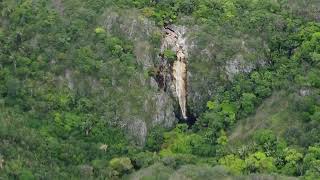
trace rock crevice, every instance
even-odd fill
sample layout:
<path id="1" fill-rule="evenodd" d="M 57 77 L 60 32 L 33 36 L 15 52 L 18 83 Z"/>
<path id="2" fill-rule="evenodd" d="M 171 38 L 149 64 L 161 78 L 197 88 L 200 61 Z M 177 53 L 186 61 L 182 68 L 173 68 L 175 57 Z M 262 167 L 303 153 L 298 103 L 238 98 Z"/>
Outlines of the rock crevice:
<path id="1" fill-rule="evenodd" d="M 160 89 L 164 89 L 166 91 L 168 87 L 172 94 L 177 100 L 180 108 L 181 114 L 183 119 L 187 120 L 187 50 L 185 44 L 185 40 L 183 36 L 184 28 L 170 27 L 165 27 L 163 31 L 164 31 L 164 36 L 161 47 L 161 60 L 156 77 L 158 84 Z M 173 62 L 169 63 L 164 54 L 165 50 L 170 50 L 175 52 L 176 58 Z"/>

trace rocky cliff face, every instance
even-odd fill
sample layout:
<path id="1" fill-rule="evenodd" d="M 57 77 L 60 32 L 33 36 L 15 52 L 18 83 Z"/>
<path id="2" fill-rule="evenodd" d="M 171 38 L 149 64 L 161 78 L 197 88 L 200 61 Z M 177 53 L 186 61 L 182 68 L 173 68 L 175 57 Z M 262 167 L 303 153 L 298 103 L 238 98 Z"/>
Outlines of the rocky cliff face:
<path id="1" fill-rule="evenodd" d="M 168 93 L 163 89 L 159 89 L 158 84 L 154 78 L 146 76 L 148 70 L 156 66 L 161 61 L 161 57 L 157 53 L 156 49 L 158 45 L 153 44 L 151 39 L 160 36 L 161 38 L 162 30 L 156 26 L 154 22 L 143 17 L 136 11 L 131 11 L 119 12 L 113 9 L 108 9 L 104 15 L 100 18 L 101 25 L 107 29 L 109 33 L 119 34 L 124 37 L 133 42 L 135 55 L 138 63 L 142 68 L 142 72 L 139 74 L 140 84 L 149 90 L 141 97 L 144 106 L 140 107 L 143 113 L 132 116 L 130 112 L 125 120 L 125 127 L 128 131 L 137 141 L 141 145 L 145 143 L 145 141 L 148 129 L 158 125 L 167 128 L 172 128 L 177 121 L 174 112 L 174 101 Z"/>
<path id="2" fill-rule="evenodd" d="M 166 65 L 169 66 L 170 72 L 169 76 L 172 77 L 172 81 L 169 80 L 166 84 L 171 84 L 171 92 L 178 102 L 181 113 L 183 119 L 187 120 L 187 64 L 187 60 L 188 52 L 186 44 L 186 40 L 184 36 L 185 28 L 181 26 L 180 27 L 174 26 L 168 26 L 163 29 L 165 35 L 163 39 L 161 49 L 162 55 L 164 51 L 169 49 L 176 54 L 176 60 L 171 64 Z M 161 60 L 166 61 L 164 56 Z"/>
<path id="3" fill-rule="evenodd" d="M 269 49 L 265 46 L 263 40 L 255 37 L 241 34 L 231 36 L 227 34 L 238 32 L 232 32 L 224 33 L 225 29 L 208 30 L 206 26 L 196 25 L 192 18 L 181 19 L 177 25 L 172 25 L 160 28 L 156 26 L 153 21 L 143 16 L 137 11 L 133 10 L 127 11 L 128 10 L 107 9 L 103 15 L 99 19 L 100 24 L 109 33 L 118 35 L 133 43 L 136 62 L 141 67 L 141 71 L 136 73 L 136 77 L 139 81 L 136 87 L 142 87 L 136 91 L 143 91 L 143 96 L 134 98 L 142 102 L 140 106 L 135 105 L 135 108 L 130 106 L 130 101 L 126 103 L 125 107 L 126 111 L 119 117 L 117 121 L 121 122 L 121 126 L 128 130 L 130 136 L 134 137 L 140 145 L 144 144 L 149 129 L 157 125 L 168 128 L 173 127 L 179 117 L 187 120 L 187 116 L 196 117 L 205 110 L 205 104 L 215 93 L 218 89 L 222 87 L 238 73 L 247 73 L 266 60 L 266 58 L 262 52 Z M 176 57 L 172 63 L 162 55 L 165 50 L 172 50 Z M 150 69 L 156 69 L 152 76 L 147 76 Z M 261 47 L 257 47 L 256 44 L 261 44 Z M 127 90 L 119 88 L 124 92 Z"/>

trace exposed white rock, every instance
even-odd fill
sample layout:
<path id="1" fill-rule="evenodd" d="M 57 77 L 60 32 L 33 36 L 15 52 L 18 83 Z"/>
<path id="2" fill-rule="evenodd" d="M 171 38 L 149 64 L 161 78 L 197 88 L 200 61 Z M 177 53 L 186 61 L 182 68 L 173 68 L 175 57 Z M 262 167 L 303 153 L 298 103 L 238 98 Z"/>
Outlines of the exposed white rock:
<path id="1" fill-rule="evenodd" d="M 303 96 L 307 96 L 311 94 L 311 90 L 307 88 L 301 88 L 299 91 L 299 95 L 305 97 Z"/>
<path id="2" fill-rule="evenodd" d="M 127 125 L 128 133 L 129 131 L 130 135 L 134 137 L 137 141 L 136 141 L 138 145 L 142 145 L 141 146 L 145 144 L 145 142 L 147 134 L 147 127 L 146 123 L 142 120 L 134 118 L 130 120 L 127 121 L 129 121 Z"/>
<path id="3" fill-rule="evenodd" d="M 229 79 L 231 80 L 234 76 L 235 75 L 239 73 L 249 73 L 254 69 L 254 65 L 253 64 L 248 62 L 244 60 L 243 56 L 240 54 L 238 54 L 234 59 L 227 62 L 226 65 L 225 69 Z"/>
<path id="4" fill-rule="evenodd" d="M 3 169 L 4 165 L 4 161 L 5 162 L 1 154 L 0 155 L 0 169 Z"/>
<path id="5" fill-rule="evenodd" d="M 186 62 L 179 60 L 178 60 L 174 62 L 173 67 L 173 75 L 175 84 L 175 88 L 178 100 L 183 118 L 186 119 L 187 119 L 187 78 L 187 71 Z"/>
<path id="6" fill-rule="evenodd" d="M 189 47 L 187 35 L 187 28 L 184 26 L 171 26 L 166 28 L 162 31 L 164 31 L 166 35 L 163 40 L 162 42 L 161 49 L 162 52 L 167 49 L 171 49 L 171 50 L 176 52 L 181 49 L 186 59 L 187 57 L 188 59 L 188 47 Z"/>
<path id="7" fill-rule="evenodd" d="M 187 41 L 185 36 L 186 32 L 186 28 L 183 26 L 171 26 L 173 27 L 169 27 L 165 28 L 165 32 L 166 34 L 161 48 L 163 52 L 166 49 L 170 49 L 176 52 L 177 59 L 173 64 L 172 71 L 173 79 L 173 83 L 175 91 L 175 93 L 172 93 L 177 97 L 181 111 L 181 113 L 184 119 L 187 119 L 187 63 L 188 51 L 187 47 L 186 42 Z"/>
<path id="8" fill-rule="evenodd" d="M 70 69 L 66 69 L 65 72 L 65 78 L 67 82 L 68 86 L 68 88 L 72 90 L 73 88 L 74 90 L 74 84 L 73 79 L 71 74 L 72 74 L 71 70 Z"/>

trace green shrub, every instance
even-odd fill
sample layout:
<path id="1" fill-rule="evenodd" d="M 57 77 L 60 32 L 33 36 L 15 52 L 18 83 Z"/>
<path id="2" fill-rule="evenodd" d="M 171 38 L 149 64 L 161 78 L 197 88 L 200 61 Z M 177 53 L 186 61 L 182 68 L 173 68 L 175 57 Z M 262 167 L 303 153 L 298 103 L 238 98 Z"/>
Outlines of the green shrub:
<path id="1" fill-rule="evenodd" d="M 255 173 L 270 173 L 275 171 L 276 169 L 274 162 L 274 159 L 271 157 L 267 157 L 265 153 L 263 152 L 257 152 L 253 154 L 252 154 L 247 158 L 245 160 L 246 168 L 248 172 Z"/>
<path id="2" fill-rule="evenodd" d="M 175 52 L 169 49 L 165 49 L 167 50 L 164 50 L 163 54 L 164 58 L 165 58 L 170 62 L 168 63 L 172 63 L 177 59 L 176 54 Z"/>
<path id="3" fill-rule="evenodd" d="M 148 135 L 146 145 L 145 144 L 146 149 L 153 152 L 154 151 L 158 151 L 160 150 L 162 145 L 164 141 L 163 132 L 164 134 L 164 129 L 160 127 L 156 127 L 152 129 Z"/>
<path id="4" fill-rule="evenodd" d="M 131 172 L 131 171 L 133 167 L 133 166 L 130 159 L 127 157 L 122 157 L 118 158 L 113 158 L 109 163 L 110 167 L 116 171 L 120 174 L 120 176 L 127 173 Z"/>
<path id="5" fill-rule="evenodd" d="M 156 153 L 148 152 L 142 152 L 138 154 L 137 154 L 132 157 L 131 158 L 133 166 L 134 164 L 135 169 L 138 169 L 147 167 L 153 164 L 159 160 L 160 159 L 158 155 Z"/>
<path id="6" fill-rule="evenodd" d="M 232 154 L 231 154 L 219 159 L 219 164 L 226 166 L 230 171 L 231 172 L 237 175 L 241 174 L 244 170 L 246 167 L 245 161 L 239 158 Z"/>

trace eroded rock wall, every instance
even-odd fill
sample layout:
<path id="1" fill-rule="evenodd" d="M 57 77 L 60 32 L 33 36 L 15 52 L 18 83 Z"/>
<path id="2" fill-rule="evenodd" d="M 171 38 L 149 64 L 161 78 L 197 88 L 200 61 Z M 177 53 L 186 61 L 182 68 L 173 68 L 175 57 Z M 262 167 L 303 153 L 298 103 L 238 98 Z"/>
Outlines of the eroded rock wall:
<path id="1" fill-rule="evenodd" d="M 159 48 L 152 43 L 152 38 L 158 35 L 159 37 L 162 33 L 162 30 L 156 26 L 154 22 L 142 17 L 139 11 L 132 10 L 128 11 L 119 11 L 115 9 L 107 9 L 105 13 L 101 16 L 100 21 L 101 26 L 105 28 L 110 33 L 117 34 L 134 43 L 134 51 L 137 62 L 142 68 L 142 72 L 136 74 L 140 80 L 140 86 L 147 89 L 143 97 L 139 97 L 143 102 L 143 106 L 138 107 L 140 113 L 131 112 L 133 108 L 128 105 L 126 108 L 128 109 L 126 113 L 119 118 L 122 123 L 124 128 L 129 132 L 129 136 L 134 137 L 139 145 L 144 145 L 148 131 L 148 130 L 158 125 L 167 128 L 172 128 L 177 121 L 174 112 L 174 101 L 168 93 L 160 89 L 159 88 L 154 78 L 146 76 L 149 69 L 155 67 L 155 64 L 161 61 L 161 59 L 156 52 L 155 48 Z"/>
<path id="2" fill-rule="evenodd" d="M 218 90 L 222 88 L 227 82 L 232 81 L 233 77 L 240 73 L 248 73 L 267 60 L 264 53 L 268 51 L 268 47 L 265 44 L 264 40 L 256 36 L 235 31 L 226 27 L 215 27 L 197 24 L 192 18 L 180 19 L 178 25 L 171 25 L 164 28 L 157 27 L 153 21 L 145 17 L 137 10 L 120 10 L 111 8 L 106 10 L 99 20 L 101 26 L 105 28 L 109 33 L 116 34 L 134 43 L 134 51 L 137 62 L 142 68 L 142 72 L 137 72 L 136 75 L 139 80 L 138 86 L 144 89 L 144 96 L 135 98 L 142 102 L 142 106 L 137 106 L 130 102 L 122 108 L 128 109 L 123 113 L 119 113 L 118 119 L 129 132 L 137 131 L 133 136 L 139 139 L 140 144 L 143 144 L 149 129 L 157 125 L 169 128 L 173 127 L 177 120 L 175 111 L 178 105 L 183 118 L 190 116 L 196 117 L 206 109 L 206 102 L 212 98 Z M 168 49 L 172 50 L 176 54 L 177 58 L 171 63 L 160 54 Z M 150 69 L 156 69 L 156 74 L 152 77 L 146 75 Z M 161 39 L 161 44 L 155 44 L 155 37 Z M 144 130 L 139 133 L 138 126 Z M 127 90 L 121 89 L 119 90 L 124 92 Z"/>
<path id="3" fill-rule="evenodd" d="M 173 80 L 171 84 L 172 88 L 172 93 L 176 98 L 178 102 L 181 112 L 183 119 L 187 120 L 187 59 L 188 53 L 186 44 L 186 40 L 184 36 L 185 32 L 185 27 L 181 26 L 168 26 L 164 28 L 164 32 L 165 36 L 162 42 L 161 50 L 163 54 L 163 52 L 168 49 L 176 53 L 176 60 L 173 62 L 171 72 L 172 80 Z M 165 61 L 164 59 L 161 60 Z"/>

